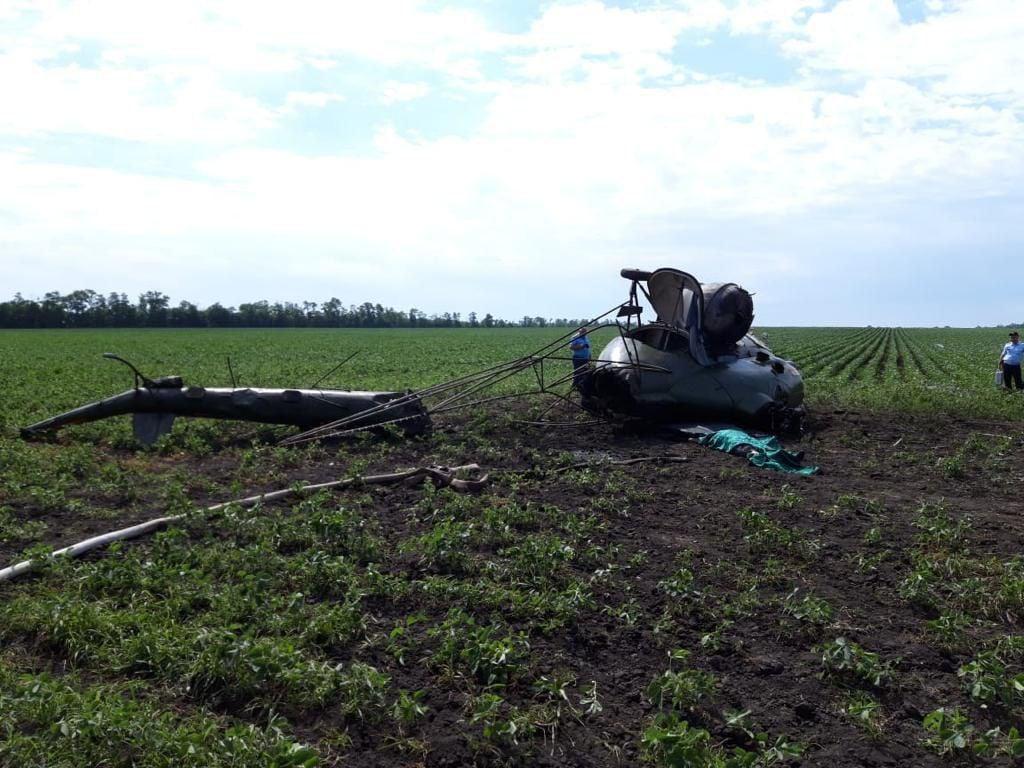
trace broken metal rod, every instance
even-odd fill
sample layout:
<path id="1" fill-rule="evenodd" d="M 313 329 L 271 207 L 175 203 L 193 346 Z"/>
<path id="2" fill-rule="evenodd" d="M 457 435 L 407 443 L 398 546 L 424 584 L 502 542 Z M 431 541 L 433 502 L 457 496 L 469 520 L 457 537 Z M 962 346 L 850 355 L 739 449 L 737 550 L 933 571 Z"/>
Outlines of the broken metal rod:
<path id="1" fill-rule="evenodd" d="M 201 510 L 205 514 L 219 511 L 231 506 L 252 507 L 258 504 L 299 495 L 306 495 L 322 490 L 347 487 L 354 485 L 384 485 L 407 481 L 417 478 L 428 478 L 438 485 L 463 492 L 480 490 L 488 481 L 487 473 L 475 479 L 463 479 L 456 476 L 460 472 L 476 472 L 481 469 L 476 463 L 453 467 L 424 467 L 375 476 L 358 476 L 317 484 L 299 485 L 272 492 L 216 504 Z M 0 582 L 12 579 L 38 568 L 44 563 L 60 557 L 77 557 L 116 541 L 137 538 L 177 522 L 186 520 L 188 513 L 162 517 L 132 526 L 96 536 L 52 552 L 44 558 L 27 560 L 0 570 Z"/>
<path id="2" fill-rule="evenodd" d="M 309 389 L 316 389 L 320 383 L 321 383 L 346 364 L 358 354 L 360 350 L 356 350 L 318 379 Z"/>

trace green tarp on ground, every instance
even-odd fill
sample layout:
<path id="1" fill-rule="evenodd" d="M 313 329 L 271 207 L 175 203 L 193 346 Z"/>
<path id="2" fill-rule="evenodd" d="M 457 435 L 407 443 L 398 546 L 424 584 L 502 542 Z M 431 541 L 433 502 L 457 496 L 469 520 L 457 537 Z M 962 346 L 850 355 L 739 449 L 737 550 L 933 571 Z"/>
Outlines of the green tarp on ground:
<path id="1" fill-rule="evenodd" d="M 735 429 L 725 429 L 699 438 L 699 443 L 727 453 L 746 453 L 749 461 L 756 466 L 771 469 L 782 472 L 807 476 L 816 474 L 821 470 L 816 466 L 802 466 L 802 453 L 796 453 L 785 450 L 774 436 L 760 438 L 754 437 L 741 430 Z M 749 446 L 748 451 L 736 451 L 743 446 Z"/>

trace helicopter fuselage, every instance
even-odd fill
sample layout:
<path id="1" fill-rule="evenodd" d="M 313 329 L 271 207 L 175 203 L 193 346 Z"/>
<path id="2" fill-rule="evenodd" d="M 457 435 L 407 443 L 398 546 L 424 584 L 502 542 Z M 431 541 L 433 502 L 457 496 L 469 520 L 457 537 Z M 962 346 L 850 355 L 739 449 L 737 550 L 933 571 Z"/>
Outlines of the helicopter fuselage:
<path id="1" fill-rule="evenodd" d="M 690 353 L 687 335 L 679 330 L 658 324 L 636 328 L 627 335 L 613 339 L 602 351 L 592 377 L 592 396 L 601 407 L 611 411 L 639 417 L 663 419 L 667 417 L 710 416 L 775 428 L 784 420 L 798 420 L 802 415 L 803 379 L 793 363 L 776 357 L 753 336 L 747 335 L 737 344 L 708 357 L 707 364 L 699 363 Z M 665 370 L 640 369 L 638 363 Z"/>

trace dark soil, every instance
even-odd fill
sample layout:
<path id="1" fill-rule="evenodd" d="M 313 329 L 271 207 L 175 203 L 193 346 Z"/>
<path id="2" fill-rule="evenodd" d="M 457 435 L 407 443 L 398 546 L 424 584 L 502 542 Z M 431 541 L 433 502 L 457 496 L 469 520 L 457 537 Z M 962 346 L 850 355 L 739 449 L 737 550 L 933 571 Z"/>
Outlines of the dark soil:
<path id="1" fill-rule="evenodd" d="M 654 711 L 643 691 L 668 665 L 667 652 L 676 647 L 691 650 L 690 665 L 714 673 L 719 694 L 691 718 L 726 746 L 743 745 L 745 738 L 726 727 L 722 712 L 750 710 L 748 722 L 775 737 L 784 734 L 807 748 L 792 764 L 807 766 L 928 766 L 948 763 L 923 745 L 922 717 L 936 708 L 959 706 L 977 727 L 1022 725 L 1012 712 L 981 709 L 965 693 L 955 671 L 971 656 L 941 651 L 926 637 L 925 622 L 936 617 L 902 599 L 898 587 L 911 568 L 908 554 L 919 531 L 913 523 L 923 502 L 942 502 L 954 516 L 969 516 L 971 553 L 1005 559 L 1023 552 L 1019 467 L 1024 455 L 1021 423 L 998 423 L 835 411 L 816 414 L 802 440 L 785 440 L 823 471 L 808 478 L 755 469 L 744 460 L 700 447 L 596 426 L 573 430 L 505 426 L 444 434 L 459 461 L 476 461 L 492 472 L 492 493 L 518 495 L 513 478 L 540 479 L 529 500 L 569 511 L 593 511 L 607 524 L 607 540 L 621 547 L 620 563 L 642 556 L 613 587 L 595 589 L 596 606 L 637 602 L 640 618 L 632 626 L 599 609 L 585 611 L 576 626 L 546 634 L 528 626 L 534 677 L 569 669 L 580 686 L 595 680 L 603 709 L 597 716 L 564 719 L 552 740 L 538 738 L 497 755 L 482 753 L 468 744 L 465 701 L 456 688 L 438 684 L 435 673 L 417 660 L 400 667 L 384 657 L 376 661 L 393 677 L 393 689 L 426 690 L 427 721 L 412 734 L 427 744 L 426 754 L 403 754 L 387 747 L 391 726 L 348 725 L 352 745 L 336 759 L 339 766 L 452 766 L 508 761 L 540 766 L 614 766 L 640 763 L 640 738 Z M 818 643 L 841 635 L 897 663 L 895 683 L 872 693 L 882 702 L 881 730 L 874 738 L 840 709 L 857 684 L 823 678 Z M 776 577 L 759 582 L 755 604 L 723 629 L 717 645 L 700 642 L 720 625 L 723 605 L 741 596 L 736 574 L 762 574 L 772 554 L 753 554 L 736 513 L 745 507 L 763 511 L 778 523 L 821 543 L 815 558 L 779 557 Z M 604 487 L 583 488 L 552 468 L 567 461 L 600 463 L 661 454 L 687 458 L 681 463 L 644 462 L 615 469 L 625 477 L 625 505 L 594 505 Z M 397 486 L 372 490 L 379 526 L 389 539 L 416 532 L 407 512 L 423 492 L 414 487 Z M 707 607 L 658 625 L 671 600 L 658 585 L 676 570 L 685 550 Z M 837 610 L 831 625 L 815 632 L 796 629 L 779 605 L 795 587 L 828 600 Z M 377 453 L 366 473 L 437 463 L 431 444 L 395 441 Z M 50 544 L 57 545 L 163 513 L 155 507 L 130 519 L 82 522 L 50 516 Z M 314 745 L 339 723 L 328 712 L 285 712 L 299 739 Z M 196 477 L 214 477 L 227 470 L 227 457 L 199 459 L 183 456 L 167 460 Z M 375 605 L 381 623 L 419 611 L 434 619 L 443 616 L 435 605 Z M 325 463 L 286 469 L 289 480 L 331 480 L 345 473 Z M 975 444 L 1008 436 L 1010 448 L 996 457 L 965 448 L 973 437 Z M 977 634 L 1022 633 L 1018 618 L 1011 616 Z M 872 569 L 858 569 L 856 558 L 886 550 L 890 553 Z M 394 571 L 418 568 L 414 557 L 396 555 L 386 566 Z M 839 499 L 853 495 L 874 502 L 869 506 L 850 504 L 830 514 Z M 882 531 L 882 542 L 866 544 L 865 534 L 874 527 Z M 508 690 L 509 699 L 529 701 L 531 690 Z M 484 437 L 490 459 L 476 454 Z M 289 484 L 276 483 L 248 490 L 272 490 Z M 212 494 L 199 503 L 224 501 Z"/>

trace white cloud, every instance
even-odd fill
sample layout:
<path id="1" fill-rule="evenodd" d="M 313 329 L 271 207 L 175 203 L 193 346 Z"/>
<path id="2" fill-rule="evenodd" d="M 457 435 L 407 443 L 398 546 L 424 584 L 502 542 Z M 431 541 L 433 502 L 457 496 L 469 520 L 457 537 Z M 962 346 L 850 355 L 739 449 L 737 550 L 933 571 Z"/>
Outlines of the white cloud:
<path id="1" fill-rule="evenodd" d="M 799 36 L 785 43 L 785 48 L 813 68 L 837 70 L 855 78 L 933 79 L 936 92 L 981 100 L 994 96 L 1008 97 L 1019 105 L 1024 98 L 1024 15 L 1017 0 L 968 0 L 947 11 L 929 16 L 919 23 L 904 24 L 893 0 L 843 0 L 830 10 L 812 15 Z"/>
<path id="2" fill-rule="evenodd" d="M 197 71 L 171 79 L 155 78 L 149 74 L 131 70 L 110 68 L 92 69 L 77 67 L 49 68 L 3 55 L 0 59 L 0 76 L 5 84 L 2 92 L 3 108 L 0 112 L 0 132 L 24 136 L 63 132 L 96 135 L 143 142 L 196 141 L 215 143 L 250 139 L 273 121 L 273 111 L 255 99 L 225 88 L 213 79 Z"/>
<path id="3" fill-rule="evenodd" d="M 667 52 L 673 47 L 676 37 L 682 29 L 695 24 L 695 20 L 684 10 L 659 9 L 628 9 L 609 7 L 595 0 L 577 3 L 551 5 L 533 25 L 523 43 L 527 47 L 541 50 L 568 49 L 591 55 L 616 54 L 631 52 Z"/>
<path id="4" fill-rule="evenodd" d="M 287 94 L 285 102 L 287 108 L 292 109 L 304 107 L 322 108 L 331 103 L 342 102 L 345 100 L 343 95 L 335 93 L 318 91 L 314 92 L 304 91 L 292 91 Z"/>
<path id="5" fill-rule="evenodd" d="M 769 33 L 776 35 L 791 34 L 799 30 L 810 14 L 825 5 L 824 0 L 740 0 L 729 11 L 729 27 L 734 33 L 745 34 Z"/>
<path id="6" fill-rule="evenodd" d="M 420 99 L 428 95 L 432 89 L 427 83 L 419 82 L 406 82 L 388 81 L 382 84 L 380 96 L 380 102 L 386 105 Z"/>
<path id="7" fill-rule="evenodd" d="M 460 79 L 478 78 L 472 55 L 499 46 L 503 36 L 490 32 L 477 14 L 459 10 L 428 10 L 413 0 L 386 0 L 352 7 L 322 0 L 295 3 L 286 8 L 232 0 L 214 5 L 196 1 L 155 6 L 112 0 L 89 2 L 32 4 L 8 10 L 8 24 L 0 27 L 0 80 L 3 84 L 0 132 L 23 134 L 58 132 L 93 134 L 139 141 L 182 141 L 217 144 L 252 139 L 272 124 L 279 112 L 239 88 L 240 83 L 260 77 L 297 78 L 305 66 L 323 71 L 338 69 L 347 58 L 356 57 L 380 64 L 424 67 Z M 94 46 L 99 52 L 98 62 L 79 63 L 77 59 Z"/>

